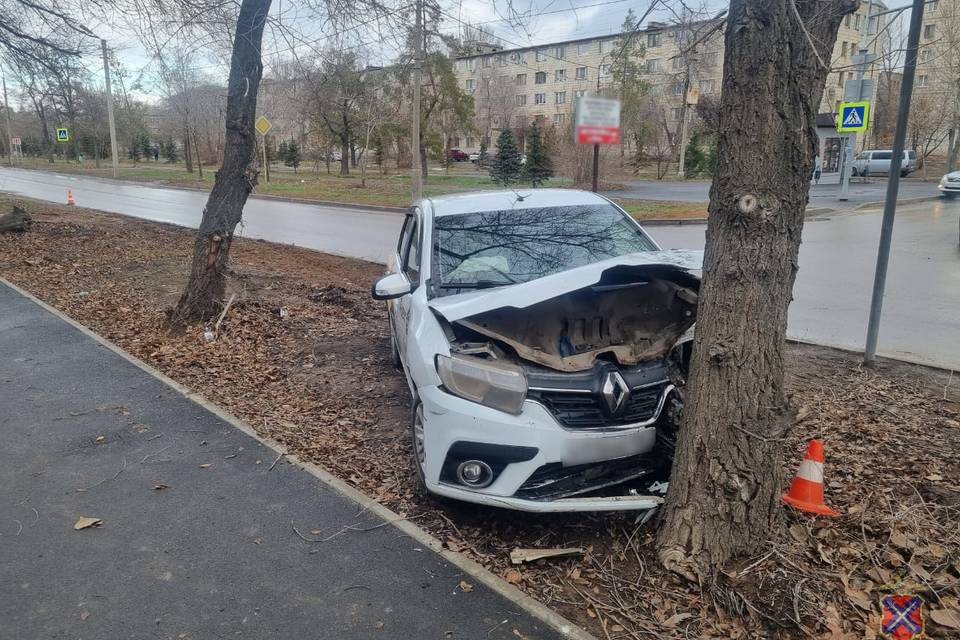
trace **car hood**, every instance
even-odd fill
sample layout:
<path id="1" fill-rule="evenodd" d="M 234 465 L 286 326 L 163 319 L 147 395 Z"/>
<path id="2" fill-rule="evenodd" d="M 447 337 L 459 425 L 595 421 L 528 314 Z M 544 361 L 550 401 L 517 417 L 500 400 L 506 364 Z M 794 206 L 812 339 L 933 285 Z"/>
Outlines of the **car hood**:
<path id="1" fill-rule="evenodd" d="M 946 179 L 956 180 L 960 180 L 960 171 L 956 171 L 945 174 L 943 177 Z"/>
<path id="2" fill-rule="evenodd" d="M 429 300 L 429 307 L 449 321 L 453 322 L 493 310 L 507 308 L 523 309 L 556 297 L 597 284 L 608 270 L 623 267 L 637 267 L 676 268 L 686 271 L 698 271 L 702 268 L 703 250 L 663 250 L 629 254 L 567 270 L 523 283 L 435 298 Z"/>

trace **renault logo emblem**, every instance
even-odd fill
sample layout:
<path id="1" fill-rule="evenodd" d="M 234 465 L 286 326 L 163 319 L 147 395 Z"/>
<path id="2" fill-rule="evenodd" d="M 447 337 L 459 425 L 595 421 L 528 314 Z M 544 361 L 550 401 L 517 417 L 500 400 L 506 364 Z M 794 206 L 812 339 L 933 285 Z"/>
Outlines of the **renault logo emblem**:
<path id="1" fill-rule="evenodd" d="M 602 396 L 610 415 L 615 416 L 621 413 L 630 398 L 630 390 L 625 380 L 619 372 L 614 371 L 606 374 L 601 391 Z"/>

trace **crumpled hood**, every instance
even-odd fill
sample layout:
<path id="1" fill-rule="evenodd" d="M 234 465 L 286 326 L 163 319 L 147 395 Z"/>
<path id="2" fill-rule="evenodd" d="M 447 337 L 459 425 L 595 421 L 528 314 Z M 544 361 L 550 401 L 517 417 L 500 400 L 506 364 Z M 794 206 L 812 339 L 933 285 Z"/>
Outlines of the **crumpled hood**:
<path id="1" fill-rule="evenodd" d="M 430 308 L 444 317 L 447 321 L 452 322 L 497 309 L 506 308 L 523 309 L 544 301 L 597 284 L 609 269 L 620 267 L 675 267 L 687 271 L 699 271 L 702 267 L 703 251 L 678 249 L 644 252 L 625 255 L 571 269 L 519 284 L 462 293 L 456 295 L 434 298 L 429 301 Z"/>

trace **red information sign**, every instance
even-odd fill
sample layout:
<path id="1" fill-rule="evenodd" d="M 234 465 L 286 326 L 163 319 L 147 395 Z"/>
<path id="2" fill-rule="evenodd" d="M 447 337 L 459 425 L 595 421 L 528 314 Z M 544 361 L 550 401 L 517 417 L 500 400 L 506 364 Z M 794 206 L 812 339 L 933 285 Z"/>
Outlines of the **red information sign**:
<path id="1" fill-rule="evenodd" d="M 578 99 L 576 115 L 576 126 L 575 130 L 576 142 L 580 144 L 618 144 L 621 138 L 620 125 L 620 102 L 617 100 L 587 96 Z"/>
<path id="2" fill-rule="evenodd" d="M 21 144 L 21 138 L 19 137 L 12 137 L 11 140 L 11 144 L 14 146 L 20 146 Z"/>

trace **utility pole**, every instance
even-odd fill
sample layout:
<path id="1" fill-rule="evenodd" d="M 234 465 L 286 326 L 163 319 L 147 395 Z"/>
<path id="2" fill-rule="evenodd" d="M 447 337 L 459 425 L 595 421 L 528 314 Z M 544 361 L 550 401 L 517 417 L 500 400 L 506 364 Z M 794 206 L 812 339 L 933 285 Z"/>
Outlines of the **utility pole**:
<path id="1" fill-rule="evenodd" d="M 856 95 L 852 96 L 844 95 L 844 102 L 870 100 L 872 95 L 864 96 L 864 78 L 866 70 L 871 62 L 867 47 L 871 15 L 873 7 L 873 0 L 870 0 L 867 5 L 866 18 L 866 23 L 861 31 L 858 45 L 857 80 L 857 88 Z M 838 200 L 847 201 L 849 197 L 849 185 L 852 169 L 852 163 L 855 153 L 857 137 L 856 132 L 844 134 L 844 161 L 841 179 L 841 192 Z M 877 17 L 879 30 L 879 13 Z"/>
<path id="2" fill-rule="evenodd" d="M 2 77 L 2 81 L 4 102 L 4 106 L 6 117 L 7 140 L 8 158 L 8 162 L 11 167 L 14 165 L 13 156 L 12 133 L 11 120 L 10 111 L 7 98 L 7 91 L 5 81 L 5 73 Z"/>
<path id="3" fill-rule="evenodd" d="M 688 55 L 685 62 L 686 70 L 686 75 L 683 95 L 682 114 L 680 138 L 680 146 L 678 164 L 678 176 L 682 178 L 685 177 L 685 159 L 687 143 L 689 113 L 691 105 L 689 98 L 693 81 L 691 77 L 692 73 L 690 66 L 691 59 Z"/>
<path id="4" fill-rule="evenodd" d="M 893 231 L 899 185 L 901 164 L 903 160 L 911 97 L 913 89 L 925 0 L 913 0 L 901 89 L 891 163 L 888 180 L 871 304 L 864 357 L 864 365 L 871 366 L 875 360 L 883 299 Z"/>
<path id="5" fill-rule="evenodd" d="M 415 204 L 422 198 L 422 184 L 420 146 L 421 76 L 424 59 L 423 34 L 424 30 L 423 19 L 423 0 L 416 0 L 415 7 L 416 16 L 415 21 L 415 44 L 413 78 L 412 76 L 413 88 L 411 134 L 412 166 L 411 181 L 412 199 Z"/>
<path id="6" fill-rule="evenodd" d="M 118 178 L 118 149 L 111 87 L 111 83 L 106 40 L 101 38 L 101 43 L 103 60 L 105 81 L 105 87 L 111 146 L 112 168 L 112 173 L 114 178 Z"/>

